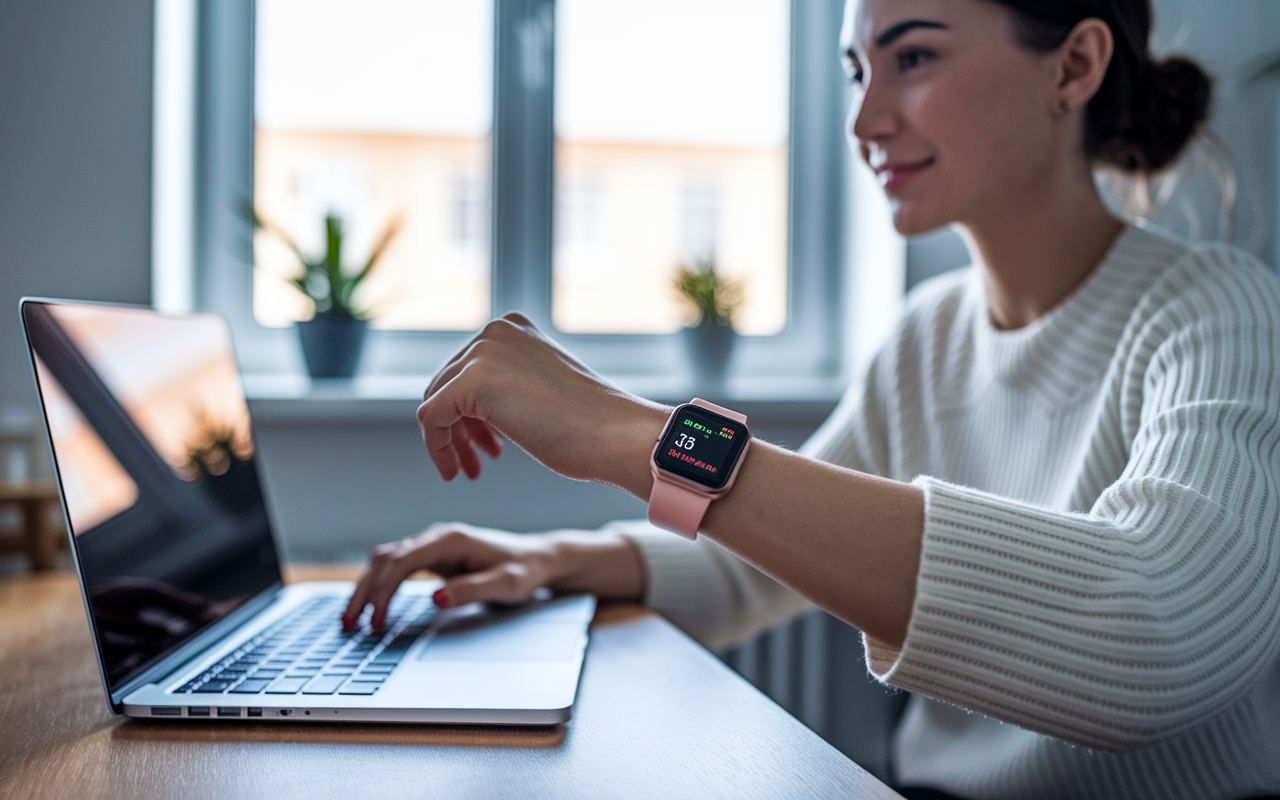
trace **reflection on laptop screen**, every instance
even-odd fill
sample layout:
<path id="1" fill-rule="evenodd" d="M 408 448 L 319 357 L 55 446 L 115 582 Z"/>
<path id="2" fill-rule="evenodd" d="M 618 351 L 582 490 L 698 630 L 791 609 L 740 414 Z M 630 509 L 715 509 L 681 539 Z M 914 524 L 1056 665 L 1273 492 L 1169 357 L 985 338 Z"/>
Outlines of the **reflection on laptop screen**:
<path id="1" fill-rule="evenodd" d="M 214 314 L 167 317 L 144 309 L 24 302 L 23 316 L 35 357 L 37 378 L 77 557 L 111 691 L 255 595 L 280 581 L 278 562 L 257 471 L 249 415 L 226 323 Z"/>

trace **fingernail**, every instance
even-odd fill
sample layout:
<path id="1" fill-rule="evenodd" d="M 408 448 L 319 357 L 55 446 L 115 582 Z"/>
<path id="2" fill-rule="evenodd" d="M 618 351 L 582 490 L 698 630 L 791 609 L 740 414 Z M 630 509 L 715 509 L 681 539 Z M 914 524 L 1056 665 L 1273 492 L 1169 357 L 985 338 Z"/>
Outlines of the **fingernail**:
<path id="1" fill-rule="evenodd" d="M 443 589 L 439 589 L 433 595 L 433 600 L 437 606 L 447 606 L 449 603 L 448 593 Z"/>

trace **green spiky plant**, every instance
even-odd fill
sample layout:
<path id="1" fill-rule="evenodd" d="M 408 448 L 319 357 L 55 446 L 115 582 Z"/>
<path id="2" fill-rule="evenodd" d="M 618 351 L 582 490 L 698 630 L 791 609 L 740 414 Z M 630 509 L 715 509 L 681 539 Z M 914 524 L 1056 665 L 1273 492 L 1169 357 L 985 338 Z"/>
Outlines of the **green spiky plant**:
<path id="1" fill-rule="evenodd" d="M 384 251 L 401 228 L 401 219 L 393 218 L 383 231 L 364 265 L 356 271 L 345 271 L 342 266 L 343 227 L 341 219 L 332 212 L 325 217 L 325 254 L 319 258 L 309 258 L 290 236 L 277 226 L 268 221 L 250 206 L 247 212 L 255 229 L 262 229 L 277 237 L 288 246 L 303 267 L 303 275 L 284 278 L 293 286 L 314 302 L 317 316 L 323 315 L 367 320 L 370 315 L 369 309 L 355 307 L 355 294 L 360 285 L 373 271 Z"/>
<path id="2" fill-rule="evenodd" d="M 207 475 L 218 476 L 226 473 L 236 461 L 246 460 L 252 455 L 253 447 L 248 431 L 229 421 L 215 421 L 204 408 L 194 407 L 191 412 L 193 423 L 193 437 L 186 447 L 186 462 L 181 469 L 188 480 L 197 481 Z"/>
<path id="3" fill-rule="evenodd" d="M 697 314 L 691 326 L 695 326 L 708 322 L 726 326 L 731 324 L 742 300 L 742 289 L 741 282 L 724 277 L 717 271 L 714 257 L 704 257 L 678 265 L 673 282 L 674 287 L 685 303 Z"/>

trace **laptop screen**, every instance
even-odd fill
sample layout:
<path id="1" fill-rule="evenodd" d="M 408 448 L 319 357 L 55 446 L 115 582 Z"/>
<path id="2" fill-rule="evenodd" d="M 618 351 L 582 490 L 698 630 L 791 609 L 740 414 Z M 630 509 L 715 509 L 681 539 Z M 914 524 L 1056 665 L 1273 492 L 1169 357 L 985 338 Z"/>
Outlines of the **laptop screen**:
<path id="1" fill-rule="evenodd" d="M 226 322 L 215 314 L 167 316 L 143 309 L 26 301 L 22 307 L 67 516 L 109 688 L 112 693 L 148 667 L 280 579 L 279 565 L 258 474 L 249 414 Z"/>

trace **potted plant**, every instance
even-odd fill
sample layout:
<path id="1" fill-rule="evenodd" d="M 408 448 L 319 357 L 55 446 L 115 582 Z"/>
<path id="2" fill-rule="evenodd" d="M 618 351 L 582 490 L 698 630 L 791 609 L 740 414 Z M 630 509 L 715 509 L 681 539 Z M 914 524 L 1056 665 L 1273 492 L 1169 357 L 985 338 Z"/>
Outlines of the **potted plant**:
<path id="1" fill-rule="evenodd" d="M 373 270 L 383 252 L 400 228 L 400 221 L 394 218 L 384 230 L 364 265 L 354 270 L 344 269 L 342 263 L 343 228 L 341 219 L 332 213 L 325 217 L 326 248 L 322 258 L 309 258 L 287 234 L 251 209 L 251 218 L 255 229 L 263 229 L 280 238 L 296 256 L 303 269 L 302 274 L 285 279 L 314 302 L 315 313 L 312 319 L 298 322 L 299 337 L 309 375 L 314 378 L 347 378 L 355 375 L 362 350 L 369 317 L 368 309 L 356 306 L 355 292 Z"/>
<path id="2" fill-rule="evenodd" d="M 259 484 L 252 462 L 253 444 L 247 425 L 213 419 L 204 409 L 194 408 L 192 414 L 192 436 L 186 447 L 186 461 L 180 471 L 185 479 L 202 487 L 223 507 L 231 512 L 260 507 L 261 501 Z"/>
<path id="3" fill-rule="evenodd" d="M 722 276 L 717 270 L 714 257 L 706 257 L 679 265 L 674 278 L 674 287 L 689 311 L 690 322 L 682 331 L 687 352 L 693 368 L 695 380 L 705 390 L 715 394 L 722 391 L 736 336 L 731 322 L 742 301 L 742 283 Z"/>

